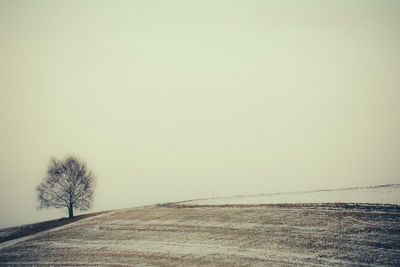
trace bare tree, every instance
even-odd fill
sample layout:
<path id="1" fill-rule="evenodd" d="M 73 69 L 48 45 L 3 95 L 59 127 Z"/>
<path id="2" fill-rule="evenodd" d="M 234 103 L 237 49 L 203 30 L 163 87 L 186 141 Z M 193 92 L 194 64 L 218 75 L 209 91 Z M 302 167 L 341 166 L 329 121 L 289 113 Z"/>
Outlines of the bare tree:
<path id="1" fill-rule="evenodd" d="M 81 210 L 86 210 L 90 209 L 94 191 L 94 185 L 95 177 L 91 170 L 87 168 L 86 164 L 82 162 L 74 156 L 69 156 L 62 160 L 51 159 L 47 171 L 47 175 L 44 180 L 36 189 L 40 203 L 40 208 L 46 208 L 51 207 L 60 208 L 67 207 L 69 214 L 69 218 L 73 218 L 73 212 L 74 208 Z"/>

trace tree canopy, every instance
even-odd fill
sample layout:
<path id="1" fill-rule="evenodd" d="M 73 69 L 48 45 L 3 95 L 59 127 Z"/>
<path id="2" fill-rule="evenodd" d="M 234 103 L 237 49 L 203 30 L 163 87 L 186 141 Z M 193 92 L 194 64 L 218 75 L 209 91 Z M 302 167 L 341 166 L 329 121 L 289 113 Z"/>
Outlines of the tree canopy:
<path id="1" fill-rule="evenodd" d="M 95 177 L 92 171 L 88 169 L 87 165 L 74 156 L 69 156 L 61 160 L 51 159 L 47 171 L 47 175 L 45 178 L 36 189 L 38 194 L 38 199 L 40 202 L 40 208 L 47 208 L 51 207 L 60 208 L 67 207 L 69 214 L 69 218 L 73 218 L 73 212 L 74 208 L 81 210 L 86 210 L 90 209 L 93 198 Z"/>

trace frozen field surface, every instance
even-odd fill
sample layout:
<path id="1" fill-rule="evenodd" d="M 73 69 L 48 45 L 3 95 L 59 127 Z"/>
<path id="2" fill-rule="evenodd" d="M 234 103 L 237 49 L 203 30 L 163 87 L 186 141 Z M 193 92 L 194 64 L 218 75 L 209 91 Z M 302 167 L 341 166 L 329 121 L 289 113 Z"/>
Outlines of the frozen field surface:
<path id="1" fill-rule="evenodd" d="M 115 211 L 87 218 L 49 230 L 0 243 L 0 266 L 297 266 L 400 266 L 400 206 L 388 204 L 310 203 L 287 203 L 275 204 L 242 202 L 231 205 L 216 202 L 212 205 L 189 205 L 185 202 L 164 204 Z"/>
<path id="2" fill-rule="evenodd" d="M 396 184 L 392 185 L 387 185 L 368 187 L 344 188 L 345 189 L 325 190 L 281 193 L 254 195 L 250 195 L 227 197 L 204 199 L 180 202 L 181 203 L 187 205 L 213 205 L 236 204 L 269 204 L 292 203 L 366 203 L 391 204 L 400 205 L 400 184 Z"/>

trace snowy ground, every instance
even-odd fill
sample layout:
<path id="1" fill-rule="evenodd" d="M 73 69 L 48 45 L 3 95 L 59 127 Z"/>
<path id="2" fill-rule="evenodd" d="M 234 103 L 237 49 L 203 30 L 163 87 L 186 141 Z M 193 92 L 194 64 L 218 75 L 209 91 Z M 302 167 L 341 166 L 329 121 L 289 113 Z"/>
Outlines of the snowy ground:
<path id="1" fill-rule="evenodd" d="M 209 206 L 174 204 L 175 203 L 116 211 L 85 219 L 57 228 L 15 240 L 8 241 L 0 244 L 0 265 L 79 266 L 289 266 L 295 265 L 310 266 L 339 266 L 348 265 L 375 266 L 400 266 L 400 206 L 395 205 L 333 204 L 306 204 L 260 205 L 240 202 L 241 205 Z"/>
<path id="2" fill-rule="evenodd" d="M 249 195 L 229 197 L 204 199 L 180 202 L 180 204 L 189 205 L 215 205 L 238 204 L 268 204 L 291 203 L 366 203 L 391 204 L 400 205 L 400 184 L 393 185 L 388 185 L 369 187 L 350 188 L 331 190 L 308 191 L 283 193 L 256 195 Z"/>

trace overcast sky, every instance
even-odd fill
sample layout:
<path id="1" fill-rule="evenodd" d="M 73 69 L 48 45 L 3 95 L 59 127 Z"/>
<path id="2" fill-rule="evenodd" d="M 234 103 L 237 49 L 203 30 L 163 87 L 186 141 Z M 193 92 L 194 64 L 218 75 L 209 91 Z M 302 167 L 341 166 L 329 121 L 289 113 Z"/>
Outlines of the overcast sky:
<path id="1" fill-rule="evenodd" d="M 44 177 L 50 158 L 73 154 L 83 159 L 98 177 L 93 211 L 132 207 L 146 204 L 206 197 L 374 185 L 400 182 L 400 1 L 369 0 L 351 1 L 255 1 L 186 1 L 32 1 L 0 0 L 0 228 L 9 226 L 65 216 L 67 211 L 38 211 L 35 188 Z"/>

